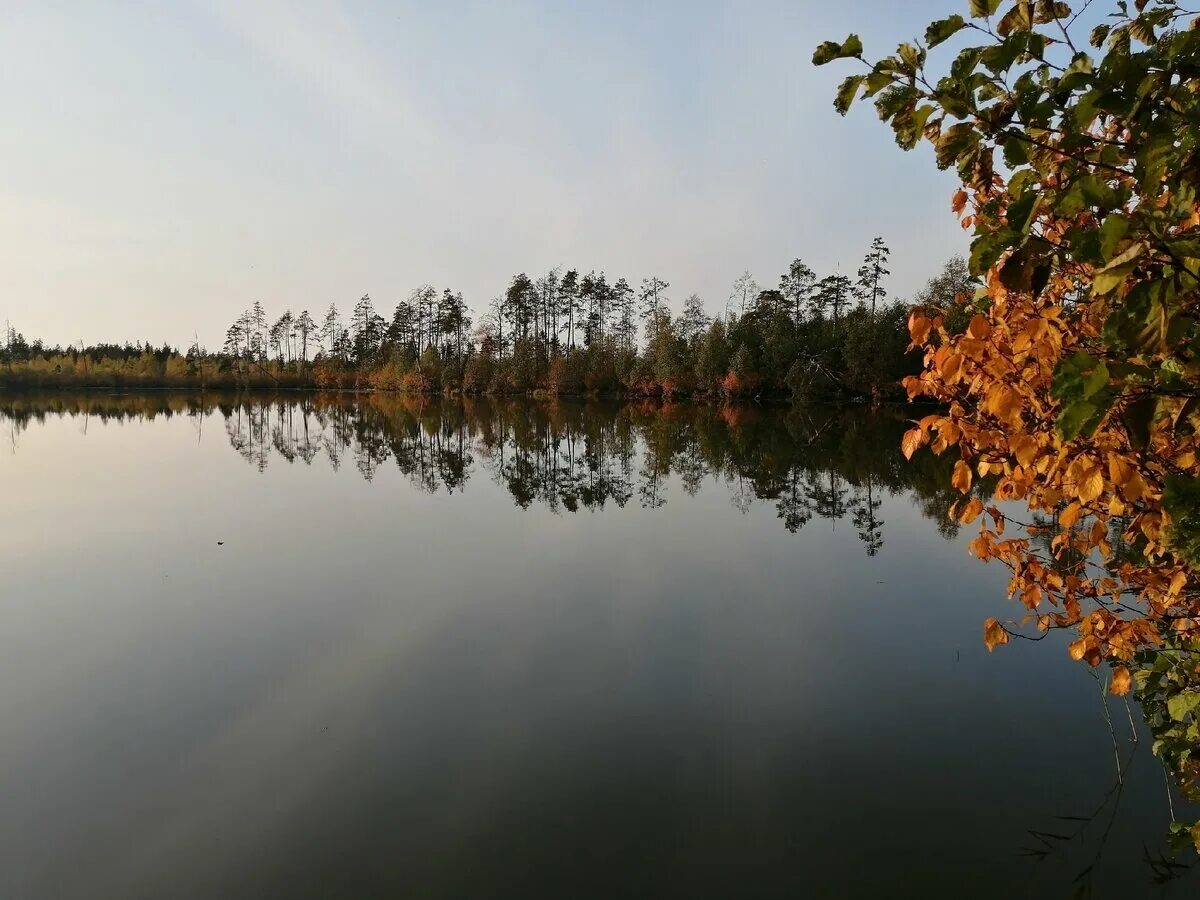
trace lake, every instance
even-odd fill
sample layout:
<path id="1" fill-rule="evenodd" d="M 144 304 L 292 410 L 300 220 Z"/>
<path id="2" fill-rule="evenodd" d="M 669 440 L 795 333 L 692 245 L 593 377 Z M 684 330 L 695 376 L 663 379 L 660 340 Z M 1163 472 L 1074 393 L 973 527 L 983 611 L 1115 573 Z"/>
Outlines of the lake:
<path id="1" fill-rule="evenodd" d="M 1167 785 L 1139 716 L 1064 652 L 1067 635 L 985 651 L 982 619 L 1018 617 L 1004 570 L 967 556 L 973 526 L 958 531 L 946 518 L 950 460 L 900 456 L 905 410 L 437 400 L 391 396 L 0 395 L 1 595 L 0 682 L 0 896 L 5 898 L 528 897 L 1067 897 L 1094 877 L 1094 897 L 1196 896 L 1196 877 L 1153 887 L 1169 817 Z"/>

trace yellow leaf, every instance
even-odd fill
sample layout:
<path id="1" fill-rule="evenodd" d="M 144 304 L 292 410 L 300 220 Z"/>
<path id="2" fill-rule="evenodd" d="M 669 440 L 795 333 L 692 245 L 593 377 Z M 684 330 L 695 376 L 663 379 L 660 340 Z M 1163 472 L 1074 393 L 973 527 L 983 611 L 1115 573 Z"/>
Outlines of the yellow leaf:
<path id="1" fill-rule="evenodd" d="M 1113 454 L 1108 457 L 1108 466 L 1110 478 L 1114 484 L 1119 487 L 1125 485 L 1132 476 L 1133 468 L 1129 461 L 1123 457 Z"/>
<path id="2" fill-rule="evenodd" d="M 1035 438 L 1029 435 L 1019 435 L 1009 443 L 1013 454 L 1020 465 L 1027 466 L 1033 462 L 1038 452 L 1038 444 Z"/>
<path id="3" fill-rule="evenodd" d="M 1092 466 L 1080 472 L 1077 486 L 1077 493 L 1081 501 L 1088 503 L 1096 499 L 1100 494 L 1103 488 L 1103 476 L 1098 466 Z"/>

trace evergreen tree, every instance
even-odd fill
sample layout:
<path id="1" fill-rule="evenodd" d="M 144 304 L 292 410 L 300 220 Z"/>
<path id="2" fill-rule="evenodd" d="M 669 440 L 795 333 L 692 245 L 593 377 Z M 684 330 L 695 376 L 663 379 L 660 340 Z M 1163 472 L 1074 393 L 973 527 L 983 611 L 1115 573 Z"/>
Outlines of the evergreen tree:
<path id="1" fill-rule="evenodd" d="M 816 284 L 816 274 L 798 257 L 791 264 L 787 272 L 781 277 L 779 290 L 787 302 L 793 322 L 798 325 L 802 321 L 805 307 L 811 304 Z"/>
<path id="2" fill-rule="evenodd" d="M 859 300 L 870 307 L 872 320 L 874 320 L 877 308 L 887 297 L 883 284 L 884 278 L 891 273 L 886 267 L 891 252 L 884 243 L 882 237 L 875 237 L 858 272 L 858 280 L 856 286 L 856 292 Z"/>

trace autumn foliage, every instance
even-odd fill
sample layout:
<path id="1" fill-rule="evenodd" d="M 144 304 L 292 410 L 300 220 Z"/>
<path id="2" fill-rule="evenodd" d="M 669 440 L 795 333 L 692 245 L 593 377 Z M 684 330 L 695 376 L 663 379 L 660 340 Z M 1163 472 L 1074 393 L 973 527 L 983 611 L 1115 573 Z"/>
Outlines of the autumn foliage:
<path id="1" fill-rule="evenodd" d="M 914 310 L 909 325 L 913 346 L 924 352 L 924 372 L 905 381 L 909 397 L 938 401 L 942 410 L 923 417 L 903 439 L 906 456 L 927 445 L 936 453 L 958 452 L 953 485 L 965 495 L 953 512 L 961 522 L 981 522 L 971 552 L 1011 568 L 1010 591 L 1027 610 L 1021 622 L 984 624 L 989 649 L 1023 629 L 1078 628 L 1070 654 L 1093 665 L 1114 659 L 1113 692 L 1126 693 L 1132 680 L 1126 662 L 1165 637 L 1191 639 L 1200 625 L 1197 435 L 1200 418 L 1200 236 L 1198 114 L 1200 39 L 1194 15 L 1172 1 L 1123 3 L 1089 34 L 1098 59 L 1077 45 L 1071 30 L 1079 18 L 1064 2 L 971 0 L 971 20 L 955 15 L 930 25 L 923 42 L 911 43 L 843 83 L 836 104 L 843 114 L 857 95 L 871 96 L 903 148 L 933 142 L 940 167 L 956 166 L 964 184 L 950 204 L 974 236 L 970 265 L 986 284 L 976 296 L 959 298 L 969 317 L 965 331 L 947 327 L 964 309 Z M 928 51 L 958 35 L 984 39 L 961 50 L 940 79 L 927 71 Z M 819 47 L 814 62 L 864 57 L 857 37 Z M 986 479 L 985 502 L 975 482 Z"/>
<path id="2" fill-rule="evenodd" d="M 918 420 L 901 442 L 906 457 L 924 447 L 958 454 L 952 484 L 963 496 L 951 512 L 962 523 L 980 522 L 971 552 L 1011 569 L 1010 593 L 1026 610 L 1017 622 L 986 621 L 983 636 L 989 650 L 1017 636 L 1035 639 L 1058 627 L 1076 631 L 1068 652 L 1091 665 L 1111 663 L 1110 691 L 1122 696 L 1135 687 L 1155 743 L 1187 797 L 1200 801 L 1200 464 L 1200 204 L 1200 32 L 1196 15 L 1173 0 L 1120 2 L 1078 44 L 1073 30 L 1085 10 L 1050 0 L 969 0 L 970 20 L 957 14 L 929 25 L 923 42 L 901 44 L 895 55 L 869 65 L 857 36 L 818 47 L 814 63 L 853 57 L 868 68 L 844 80 L 834 105 L 844 114 L 859 94 L 870 97 L 904 149 L 929 140 L 941 169 L 955 166 L 963 184 L 950 201 L 964 228 L 973 231 L 971 270 L 985 285 L 950 308 L 915 309 L 908 320 L 912 346 L 923 352 L 923 372 L 904 380 L 910 398 L 936 401 L 940 410 Z M 962 47 L 940 78 L 927 68 L 930 49 L 963 36 L 982 41 Z M 1171 836 L 1200 850 L 1200 824 L 1173 823 Z"/>

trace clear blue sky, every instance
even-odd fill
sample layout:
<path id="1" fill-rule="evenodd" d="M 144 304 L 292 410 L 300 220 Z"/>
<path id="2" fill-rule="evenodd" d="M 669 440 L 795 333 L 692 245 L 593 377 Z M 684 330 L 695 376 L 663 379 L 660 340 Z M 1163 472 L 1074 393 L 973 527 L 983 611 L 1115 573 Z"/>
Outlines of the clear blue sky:
<path id="1" fill-rule="evenodd" d="M 841 120 L 831 108 L 832 93 L 848 67 L 812 68 L 810 54 L 818 41 L 859 32 L 870 56 L 886 53 L 934 18 L 965 9 L 967 0 L 716 2 L 283 2 L 235 0 L 105 3 L 80 1 L 10 5 L 0 35 L 5 140 L 0 143 L 0 313 L 26 334 L 57 342 L 133 339 L 219 345 L 228 322 L 257 298 L 275 316 L 286 307 L 318 312 L 335 300 L 346 310 L 366 292 L 386 314 L 412 288 L 424 282 L 460 290 L 477 310 L 515 274 L 561 266 L 599 269 L 637 281 L 651 273 L 669 279 L 674 306 L 694 291 L 716 312 L 743 269 L 769 287 L 797 255 L 821 272 L 856 268 L 869 239 L 881 233 L 893 248 L 893 293 L 906 297 L 967 241 L 948 209 L 955 178 L 935 170 L 929 148 L 903 154 L 868 105 Z"/>

